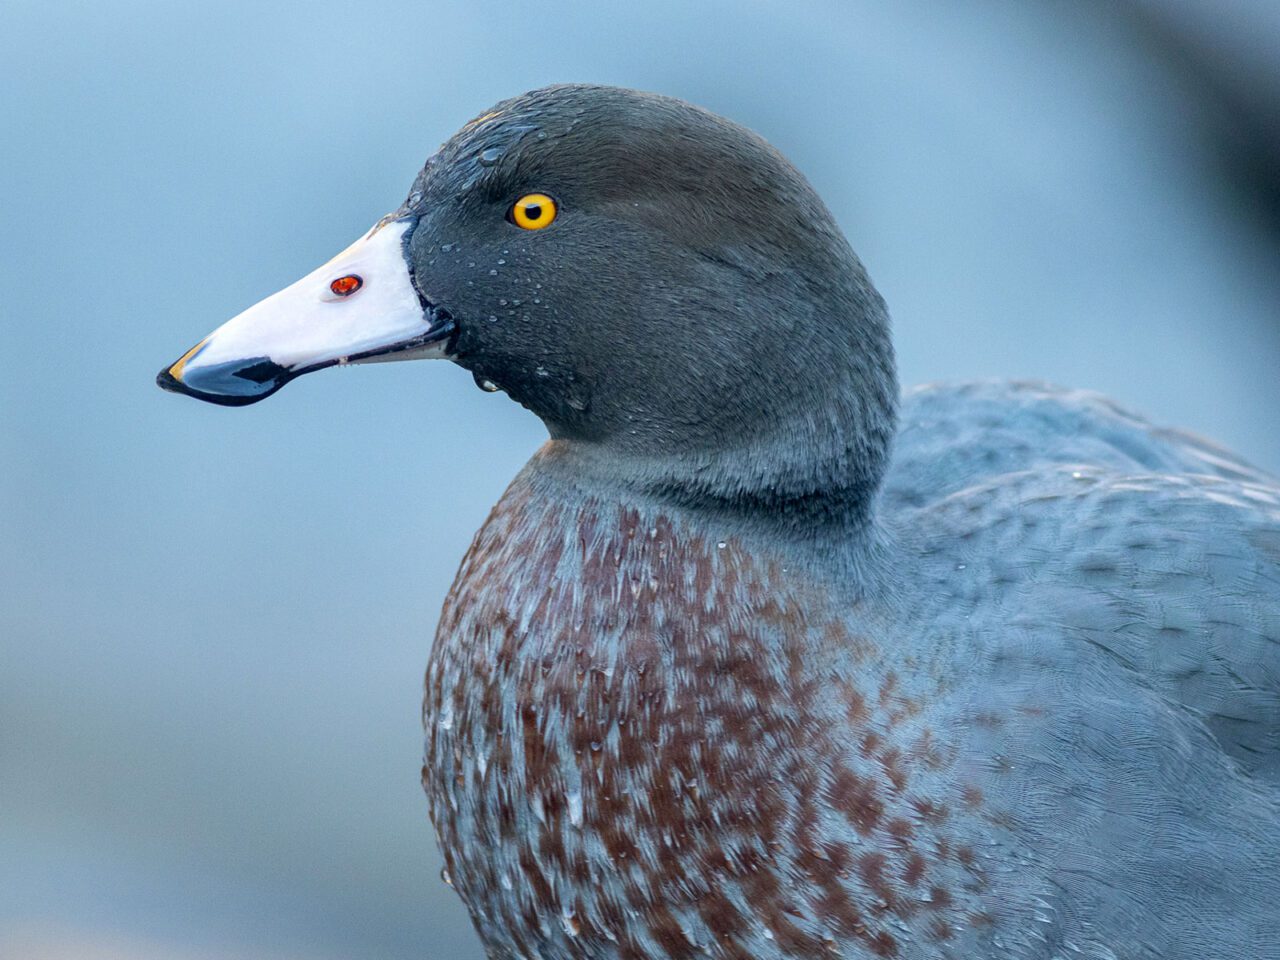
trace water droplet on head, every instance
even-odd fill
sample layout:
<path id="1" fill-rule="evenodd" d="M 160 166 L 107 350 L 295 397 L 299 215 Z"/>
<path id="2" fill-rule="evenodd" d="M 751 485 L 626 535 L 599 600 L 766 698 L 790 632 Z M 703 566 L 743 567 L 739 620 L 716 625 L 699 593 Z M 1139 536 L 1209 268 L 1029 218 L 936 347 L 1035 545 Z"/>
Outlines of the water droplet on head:
<path id="1" fill-rule="evenodd" d="M 482 391 L 491 393 L 499 391 L 500 387 L 493 381 L 478 374 L 472 374 L 476 384 Z"/>
<path id="2" fill-rule="evenodd" d="M 440 874 L 441 880 L 447 885 L 451 887 L 453 886 L 452 878 L 447 867 L 442 867 Z"/>
<path id="3" fill-rule="evenodd" d="M 496 269 L 490 269 L 488 272 L 490 276 L 497 276 L 498 274 L 498 270 Z"/>
<path id="4" fill-rule="evenodd" d="M 439 246 L 442 252 L 449 252 L 453 250 L 456 244 L 453 243 L 443 243 Z"/>
<path id="5" fill-rule="evenodd" d="M 488 321 L 491 323 L 495 323 L 499 320 L 497 316 L 492 314 L 488 316 Z"/>
<path id="6" fill-rule="evenodd" d="M 494 164 L 502 157 L 502 149 L 495 147 L 491 147 L 482 151 L 479 156 L 479 160 L 482 165 L 489 166 Z"/>

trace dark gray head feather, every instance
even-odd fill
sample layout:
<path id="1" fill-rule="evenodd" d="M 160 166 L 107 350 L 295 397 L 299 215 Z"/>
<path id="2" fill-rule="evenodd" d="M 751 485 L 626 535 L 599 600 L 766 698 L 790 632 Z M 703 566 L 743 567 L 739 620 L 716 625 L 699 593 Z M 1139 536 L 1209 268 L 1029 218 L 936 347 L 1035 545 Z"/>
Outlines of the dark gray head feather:
<path id="1" fill-rule="evenodd" d="M 409 247 L 420 292 L 458 319 L 457 362 L 496 384 L 544 419 L 553 437 L 623 479 L 686 501 L 708 500 L 838 515 L 861 514 L 884 471 L 893 426 L 896 387 L 886 308 L 824 204 L 799 172 L 762 138 L 736 124 L 678 100 L 616 88 L 584 85 L 548 87 L 502 102 L 460 130 L 423 169 L 403 210 L 421 216 Z M 558 204 L 559 218 L 547 229 L 524 232 L 504 217 L 514 200 L 529 191 L 550 194 Z"/>

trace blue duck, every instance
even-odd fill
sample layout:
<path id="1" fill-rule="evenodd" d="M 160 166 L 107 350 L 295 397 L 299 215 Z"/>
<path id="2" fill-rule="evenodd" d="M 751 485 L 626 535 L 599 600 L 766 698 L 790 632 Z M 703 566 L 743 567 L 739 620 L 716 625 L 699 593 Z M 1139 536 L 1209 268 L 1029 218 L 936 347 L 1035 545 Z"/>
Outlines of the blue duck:
<path id="1" fill-rule="evenodd" d="M 832 217 L 806 180 L 757 134 L 681 101 L 610 87 L 562 84 L 504 101 L 466 125 L 426 163 L 404 204 L 326 266 L 226 323 L 158 376 L 162 387 L 228 406 L 259 401 L 302 373 L 338 364 L 445 357 L 538 414 L 551 437 L 504 494 L 467 553 L 445 603 L 425 677 L 423 782 L 448 874 L 491 958 L 1077 958 L 1280 958 L 1280 484 L 1212 443 L 1151 425 L 1095 395 L 1027 383 L 930 386 L 899 396 L 886 307 Z"/>

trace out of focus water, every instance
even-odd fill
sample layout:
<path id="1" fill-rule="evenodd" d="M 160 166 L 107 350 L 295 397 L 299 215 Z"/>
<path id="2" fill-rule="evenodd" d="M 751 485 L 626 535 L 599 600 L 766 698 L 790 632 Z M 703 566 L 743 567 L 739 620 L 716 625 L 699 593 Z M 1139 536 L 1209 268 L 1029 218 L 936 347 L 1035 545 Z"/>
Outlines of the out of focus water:
<path id="1" fill-rule="evenodd" d="M 1124 25 L 1092 5 L 831 2 L 502 5 L 491 0 L 288 4 L 8 1 L 0 44 L 0 957 L 34 959 L 481 957 L 456 897 L 443 884 L 420 789 L 419 685 L 437 609 L 472 531 L 543 434 L 533 418 L 445 363 L 388 365 L 310 376 L 259 407 L 226 411 L 160 393 L 153 374 L 220 321 L 324 261 L 401 200 L 423 159 L 460 124 L 497 99 L 555 80 L 589 80 L 652 89 L 698 102 L 760 130 L 812 177 L 892 306 L 904 379 L 1034 376 L 1103 390 L 1159 419 L 1211 434 L 1264 467 L 1280 468 L 1277 241 L 1246 195 L 1222 183 L 1184 80 Z"/>

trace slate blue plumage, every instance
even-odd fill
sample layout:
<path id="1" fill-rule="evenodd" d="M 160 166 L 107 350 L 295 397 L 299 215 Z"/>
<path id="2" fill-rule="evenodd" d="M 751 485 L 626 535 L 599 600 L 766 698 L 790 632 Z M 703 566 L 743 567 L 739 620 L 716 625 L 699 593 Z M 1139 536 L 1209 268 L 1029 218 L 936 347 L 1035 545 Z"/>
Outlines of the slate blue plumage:
<path id="1" fill-rule="evenodd" d="M 426 674 L 424 783 L 448 872 L 492 958 L 620 958 L 949 957 L 987 960 L 1280 958 L 1280 483 L 1209 442 L 1152 426 L 1098 396 L 1029 383 L 923 387 L 898 398 L 886 307 L 826 209 L 800 174 L 756 135 L 680 101 L 606 87 L 561 85 L 505 101 L 467 125 L 427 163 L 404 206 L 390 217 L 427 324 L 410 344 L 449 358 L 538 413 L 551 435 L 479 531 L 447 598 Z M 297 373 L 338 361 L 312 349 L 306 369 L 287 367 L 288 338 L 238 350 L 244 323 L 214 341 L 220 362 L 274 363 L 273 391 Z M 546 229 L 523 229 L 511 211 L 532 190 L 560 212 Z M 185 358 L 160 376 L 165 387 L 228 403 L 191 382 Z"/>

